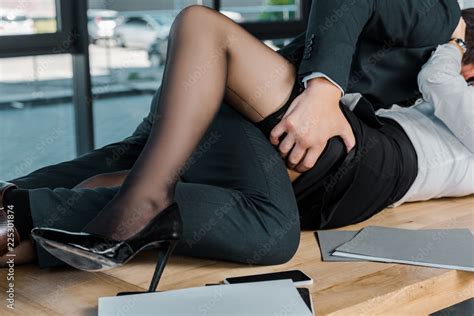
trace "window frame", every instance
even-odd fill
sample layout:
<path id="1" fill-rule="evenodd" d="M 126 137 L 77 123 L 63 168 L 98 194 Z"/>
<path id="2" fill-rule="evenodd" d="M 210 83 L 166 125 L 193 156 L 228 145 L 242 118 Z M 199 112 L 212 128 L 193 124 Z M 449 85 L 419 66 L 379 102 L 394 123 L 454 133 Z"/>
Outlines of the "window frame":
<path id="1" fill-rule="evenodd" d="M 299 5 L 299 9 L 301 13 L 301 19 L 292 21 L 278 21 L 246 22 L 240 23 L 241 26 L 258 38 L 262 40 L 285 38 L 291 38 L 305 31 L 307 26 L 309 13 L 312 0 L 296 0 Z M 222 7 L 222 0 L 213 0 L 213 8 L 220 11 Z"/>
<path id="2" fill-rule="evenodd" d="M 53 33 L 18 35 L 13 35 L 1 36 L 2 45 L 0 45 L 0 58 L 11 57 L 18 57 L 49 54 L 69 54 L 76 53 L 75 36 L 73 2 L 65 0 L 55 0 L 56 7 L 57 27 L 57 31 Z"/>

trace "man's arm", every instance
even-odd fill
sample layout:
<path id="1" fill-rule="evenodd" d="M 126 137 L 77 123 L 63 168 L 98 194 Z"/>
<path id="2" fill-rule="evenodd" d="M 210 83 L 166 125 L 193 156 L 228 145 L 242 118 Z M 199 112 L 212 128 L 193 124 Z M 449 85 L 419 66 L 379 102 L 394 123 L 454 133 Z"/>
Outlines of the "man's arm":
<path id="1" fill-rule="evenodd" d="M 474 88 L 468 86 L 464 78 L 460 73 L 461 69 L 462 51 L 457 47 L 455 43 L 451 43 L 439 46 L 430 59 L 425 65 L 419 74 L 418 79 L 419 87 L 425 101 L 432 103 L 435 110 L 435 114 L 470 151 L 474 153 L 474 139 L 473 135 L 474 127 Z"/>
<path id="2" fill-rule="evenodd" d="M 323 74 L 345 91 L 347 90 L 348 81 L 353 57 L 359 37 L 363 29 L 373 14 L 375 9 L 375 0 L 313 0 L 310 13 L 304 53 L 302 61 L 299 68 L 299 75 L 301 80 L 315 73 L 319 73 Z"/>
<path id="3" fill-rule="evenodd" d="M 306 88 L 310 80 L 317 78 L 325 78 L 339 88 L 343 95 L 347 89 L 347 82 L 356 45 L 363 28 L 374 11 L 375 4 L 373 0 L 358 2 L 354 0 L 333 1 L 328 3 L 324 1 L 314 1 L 311 10 L 308 28 L 304 55 L 299 71 L 299 75 Z M 335 52 L 328 55 L 329 51 Z"/>

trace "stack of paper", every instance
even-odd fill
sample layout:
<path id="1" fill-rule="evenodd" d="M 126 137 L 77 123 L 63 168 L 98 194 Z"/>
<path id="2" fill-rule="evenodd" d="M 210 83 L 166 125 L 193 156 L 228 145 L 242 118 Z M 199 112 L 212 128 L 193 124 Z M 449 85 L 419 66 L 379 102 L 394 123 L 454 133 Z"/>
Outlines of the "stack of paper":
<path id="1" fill-rule="evenodd" d="M 339 261 L 343 258 L 407 264 L 468 271 L 474 271 L 474 237 L 468 229 L 446 229 L 414 230 L 369 226 L 358 232 L 341 232 L 333 231 L 329 234 L 318 231 L 318 236 L 324 261 L 330 257 L 329 261 Z M 337 237 L 333 238 L 339 233 L 344 233 Z M 332 252 L 331 247 L 335 247 Z"/>
<path id="2" fill-rule="evenodd" d="M 311 316 L 312 314 L 297 291 L 291 280 L 280 280 L 276 281 L 209 286 L 161 292 L 123 296 L 99 298 L 99 316 L 118 315 L 164 315 L 168 316 L 179 315 L 204 315 L 211 316 L 234 315 L 280 315 Z"/>

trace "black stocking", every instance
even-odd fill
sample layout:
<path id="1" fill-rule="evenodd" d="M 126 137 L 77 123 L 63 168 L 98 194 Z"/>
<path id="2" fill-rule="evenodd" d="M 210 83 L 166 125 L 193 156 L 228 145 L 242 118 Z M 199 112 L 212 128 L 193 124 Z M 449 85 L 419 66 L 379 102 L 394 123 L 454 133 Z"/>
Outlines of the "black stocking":
<path id="1" fill-rule="evenodd" d="M 168 54 L 156 119 L 146 146 L 130 172 L 117 195 L 86 228 L 86 231 L 108 236 L 117 239 L 125 239 L 133 235 L 158 213 L 174 201 L 174 189 L 183 167 L 207 129 L 225 97 L 226 101 L 254 122 L 258 122 L 281 107 L 289 97 L 295 80 L 295 69 L 289 62 L 255 38 L 229 19 L 213 10 L 198 6 L 192 6 L 182 11 L 177 17 L 170 34 Z"/>

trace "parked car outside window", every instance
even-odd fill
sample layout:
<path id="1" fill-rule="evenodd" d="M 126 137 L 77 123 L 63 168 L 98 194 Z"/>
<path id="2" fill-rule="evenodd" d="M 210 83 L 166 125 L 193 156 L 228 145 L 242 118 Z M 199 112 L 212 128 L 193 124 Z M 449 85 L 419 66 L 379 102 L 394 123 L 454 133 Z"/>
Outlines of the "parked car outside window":
<path id="1" fill-rule="evenodd" d="M 168 37 L 174 18 L 174 14 L 170 13 L 156 13 L 152 14 L 147 14 L 124 16 L 119 24 L 115 29 L 114 38 L 118 46 L 142 49 L 149 50 L 150 46 L 158 39 L 165 39 Z"/>

